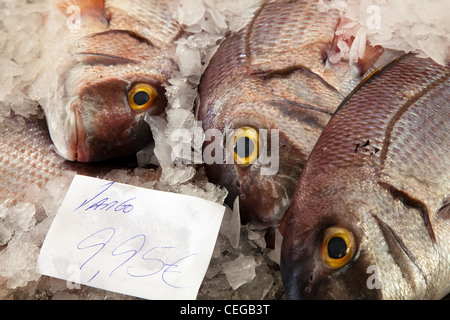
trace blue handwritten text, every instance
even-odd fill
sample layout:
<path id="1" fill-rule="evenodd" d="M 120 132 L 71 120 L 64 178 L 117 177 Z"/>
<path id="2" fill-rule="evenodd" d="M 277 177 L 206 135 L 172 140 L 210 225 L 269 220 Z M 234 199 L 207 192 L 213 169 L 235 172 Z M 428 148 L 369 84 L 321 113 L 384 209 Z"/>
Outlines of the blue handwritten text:
<path id="1" fill-rule="evenodd" d="M 188 287 L 175 283 L 174 280 L 179 280 L 183 277 L 175 277 L 171 278 L 170 275 L 175 273 L 181 275 L 180 265 L 189 259 L 198 255 L 197 253 L 185 254 L 179 254 L 179 258 L 175 258 L 173 253 L 170 255 L 174 261 L 170 262 L 166 261 L 167 254 L 168 250 L 174 250 L 178 248 L 170 246 L 154 246 L 150 248 L 144 249 L 149 243 L 147 236 L 143 234 L 139 234 L 125 240 L 126 241 L 119 240 L 114 245 L 110 243 L 113 238 L 118 237 L 115 228 L 108 227 L 97 231 L 85 238 L 77 244 L 77 250 L 84 250 L 94 248 L 99 248 L 90 257 L 81 264 L 80 271 L 88 264 L 92 265 L 91 268 L 100 269 L 89 278 L 88 282 L 92 281 L 100 273 L 105 274 L 110 277 L 115 275 L 121 273 L 133 278 L 145 278 L 153 276 L 160 275 L 162 281 L 168 286 L 179 289 L 188 288 Z M 93 260 L 101 251 L 105 252 L 108 256 L 123 258 L 117 260 L 117 264 L 111 265 L 103 265 L 98 260 L 95 264 Z"/>
<path id="2" fill-rule="evenodd" d="M 119 201 L 111 198 L 111 196 L 105 197 L 107 191 L 113 186 L 114 182 L 110 182 L 102 186 L 101 185 L 99 192 L 95 194 L 92 198 L 84 200 L 74 211 L 75 212 L 80 209 L 84 210 L 86 212 L 90 210 L 94 211 L 105 212 L 115 212 L 130 213 L 134 208 L 131 202 L 136 198 L 130 198 L 124 201 Z"/>

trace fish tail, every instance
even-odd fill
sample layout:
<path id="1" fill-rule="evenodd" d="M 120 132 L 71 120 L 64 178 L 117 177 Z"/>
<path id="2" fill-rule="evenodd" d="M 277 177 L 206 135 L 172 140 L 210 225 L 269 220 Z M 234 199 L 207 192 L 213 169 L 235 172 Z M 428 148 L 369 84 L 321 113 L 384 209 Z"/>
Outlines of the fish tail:
<path id="1" fill-rule="evenodd" d="M 62 13 L 67 15 L 71 12 L 70 7 L 75 6 L 79 8 L 81 16 L 90 16 L 94 17 L 103 18 L 105 10 L 105 0 L 63 0 L 58 2 L 56 6 Z"/>

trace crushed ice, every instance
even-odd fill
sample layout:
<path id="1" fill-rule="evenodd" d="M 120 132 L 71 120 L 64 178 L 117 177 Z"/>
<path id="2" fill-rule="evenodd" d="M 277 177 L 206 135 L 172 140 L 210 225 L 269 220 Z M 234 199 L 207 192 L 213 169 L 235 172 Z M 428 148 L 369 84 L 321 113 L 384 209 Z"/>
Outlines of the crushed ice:
<path id="1" fill-rule="evenodd" d="M 364 55 L 366 41 L 374 46 L 379 45 L 384 48 L 406 52 L 414 52 L 424 57 L 429 57 L 441 65 L 447 65 L 450 61 L 450 21 L 447 16 L 450 11 L 450 2 L 446 0 L 425 1 L 411 0 L 362 0 L 358 1 L 326 0 L 318 0 L 318 10 L 327 11 L 334 8 L 341 12 L 341 23 L 336 32 L 340 39 L 336 45 L 341 49 L 329 59 L 335 62 L 341 59 L 347 60 L 353 63 L 360 57 Z M 349 48 L 345 41 L 352 36 L 356 37 Z"/>

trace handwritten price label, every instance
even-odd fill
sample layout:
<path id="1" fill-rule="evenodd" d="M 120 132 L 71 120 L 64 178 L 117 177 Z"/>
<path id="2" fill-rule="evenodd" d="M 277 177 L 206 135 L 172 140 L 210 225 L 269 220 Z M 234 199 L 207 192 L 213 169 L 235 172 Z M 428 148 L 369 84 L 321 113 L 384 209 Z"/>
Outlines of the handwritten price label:
<path id="1" fill-rule="evenodd" d="M 217 237 L 224 211 L 223 206 L 195 197 L 151 190 L 89 177 L 76 175 L 45 239 L 38 260 L 36 270 L 42 274 L 94 287 L 149 299 L 195 299 L 207 269 Z"/>

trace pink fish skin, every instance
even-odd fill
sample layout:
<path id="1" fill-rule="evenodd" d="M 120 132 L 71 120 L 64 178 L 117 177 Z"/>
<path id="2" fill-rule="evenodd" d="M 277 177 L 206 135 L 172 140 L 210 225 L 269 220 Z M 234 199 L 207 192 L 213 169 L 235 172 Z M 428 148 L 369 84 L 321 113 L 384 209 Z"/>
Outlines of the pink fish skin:
<path id="1" fill-rule="evenodd" d="M 229 192 L 226 202 L 231 206 L 238 196 L 242 221 L 265 226 L 273 226 L 278 224 L 288 208 L 304 163 L 323 129 L 335 110 L 342 101 L 361 80 L 383 49 L 368 50 L 372 58 L 353 66 L 344 61 L 333 64 L 329 63 L 328 56 L 336 42 L 335 31 L 339 23 L 339 13 L 336 9 L 325 13 L 317 10 L 317 1 L 297 1 L 279 0 L 265 2 L 247 26 L 224 41 L 219 48 L 202 77 L 199 89 L 200 101 L 197 114 L 204 130 L 217 129 L 224 133 L 244 127 L 250 127 L 258 131 L 262 129 L 267 130 L 267 150 L 279 150 L 279 168 L 276 174 L 267 175 L 261 174 L 263 167 L 256 162 L 244 166 L 227 162 L 210 164 L 206 166 L 208 176 L 212 182 L 225 186 Z M 279 130 L 279 143 L 272 142 L 270 138 L 275 130 Z M 224 154 L 233 154 L 233 147 L 223 144 Z M 213 142 L 205 141 L 204 150 Z"/>
<path id="2" fill-rule="evenodd" d="M 325 128 L 308 159 L 299 181 L 292 203 L 282 226 L 283 240 L 281 256 L 281 271 L 288 299 L 440 299 L 450 292 L 450 74 L 450 68 L 410 54 L 401 58 L 367 80 L 354 94 L 349 96 Z"/>
<path id="3" fill-rule="evenodd" d="M 27 118 L 12 114 L 10 116 L 3 118 L 0 124 L 0 202 L 10 205 L 23 201 L 34 203 L 39 202 L 39 199 L 33 198 L 33 190 L 39 190 L 45 187 L 48 182 L 69 172 L 101 178 L 114 169 L 131 169 L 136 166 L 134 157 L 115 159 L 101 162 L 89 163 L 74 162 L 66 160 L 57 154 L 50 138 L 45 119 L 34 116 Z"/>

